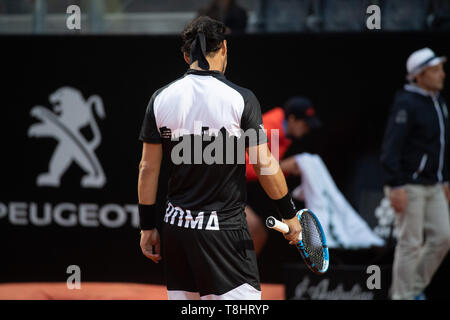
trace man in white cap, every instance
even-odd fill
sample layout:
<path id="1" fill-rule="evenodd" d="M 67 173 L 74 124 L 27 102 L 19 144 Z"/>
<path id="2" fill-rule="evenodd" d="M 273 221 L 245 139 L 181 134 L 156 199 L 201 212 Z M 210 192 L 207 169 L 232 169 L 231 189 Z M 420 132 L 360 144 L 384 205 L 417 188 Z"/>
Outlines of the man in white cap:
<path id="1" fill-rule="evenodd" d="M 450 196 L 448 182 L 449 178 L 447 166 L 448 160 L 449 127 L 447 106 L 440 92 L 444 86 L 445 74 L 443 68 L 446 57 L 438 57 L 430 48 L 423 48 L 411 54 L 406 62 L 408 83 L 396 95 L 391 110 L 383 142 L 381 160 L 385 178 L 385 191 L 396 213 L 395 220 L 398 236 L 394 257 L 391 293 L 391 299 L 425 299 L 424 291 L 449 250 L 450 244 L 450 228 L 448 203 Z"/>

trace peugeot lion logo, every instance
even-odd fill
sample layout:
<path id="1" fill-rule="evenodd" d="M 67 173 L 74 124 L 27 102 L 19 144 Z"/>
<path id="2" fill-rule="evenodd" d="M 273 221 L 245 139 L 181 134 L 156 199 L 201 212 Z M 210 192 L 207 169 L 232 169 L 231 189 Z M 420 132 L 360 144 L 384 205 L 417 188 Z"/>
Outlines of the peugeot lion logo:
<path id="1" fill-rule="evenodd" d="M 40 174 L 35 181 L 38 186 L 59 187 L 61 178 L 72 162 L 76 163 L 87 173 L 81 180 L 81 186 L 87 188 L 100 188 L 107 182 L 102 167 L 97 158 L 94 152 L 101 142 L 101 135 L 93 113 L 103 119 L 105 116 L 102 99 L 98 96 L 94 95 L 85 100 L 79 90 L 69 87 L 61 87 L 49 96 L 49 100 L 53 107 L 53 112 L 47 108 L 40 106 L 33 107 L 30 113 L 32 117 L 36 118 L 41 121 L 30 126 L 28 133 L 28 137 L 50 137 L 56 139 L 58 143 L 49 163 L 48 172 Z M 91 141 L 87 141 L 80 131 L 80 130 L 88 124 L 93 134 Z"/>

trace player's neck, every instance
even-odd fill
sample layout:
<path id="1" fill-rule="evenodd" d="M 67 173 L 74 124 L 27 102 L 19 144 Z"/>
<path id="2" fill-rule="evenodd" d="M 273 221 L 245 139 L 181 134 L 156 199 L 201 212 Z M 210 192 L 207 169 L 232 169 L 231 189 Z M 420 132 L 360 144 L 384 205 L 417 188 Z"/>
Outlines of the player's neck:
<path id="1" fill-rule="evenodd" d="M 215 60 L 217 59 L 208 59 L 207 57 L 207 60 L 210 66 L 209 70 L 205 70 L 199 67 L 198 62 L 199 61 L 196 61 L 190 65 L 190 69 L 198 70 L 203 71 L 218 71 L 222 73 L 223 73 L 222 67 L 223 69 L 222 63 L 218 61 Z"/>

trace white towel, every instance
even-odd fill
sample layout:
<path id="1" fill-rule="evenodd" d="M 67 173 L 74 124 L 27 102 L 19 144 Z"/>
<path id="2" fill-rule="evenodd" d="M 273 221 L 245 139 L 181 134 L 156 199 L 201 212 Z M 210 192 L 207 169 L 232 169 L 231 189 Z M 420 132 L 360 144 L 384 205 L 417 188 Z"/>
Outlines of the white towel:
<path id="1" fill-rule="evenodd" d="M 367 248 L 373 246 L 383 246 L 385 241 L 372 231 L 368 225 L 346 200 L 335 184 L 320 156 L 306 153 L 295 155 L 296 161 L 302 173 L 302 184 L 295 189 L 292 194 L 294 198 L 305 202 L 306 207 L 310 209 L 316 214 L 322 225 L 330 248 Z"/>

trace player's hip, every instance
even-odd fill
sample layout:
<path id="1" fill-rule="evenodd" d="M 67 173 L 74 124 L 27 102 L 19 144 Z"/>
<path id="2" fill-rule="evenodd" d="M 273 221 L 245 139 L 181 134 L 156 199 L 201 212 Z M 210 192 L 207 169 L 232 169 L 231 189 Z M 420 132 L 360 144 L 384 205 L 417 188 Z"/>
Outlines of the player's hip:
<path id="1" fill-rule="evenodd" d="M 244 205 L 242 204 L 223 210 L 194 210 L 185 208 L 168 201 L 167 203 L 166 210 L 163 221 L 166 224 L 185 229 L 200 231 L 238 230 L 239 229 L 246 228 L 246 223 Z"/>

